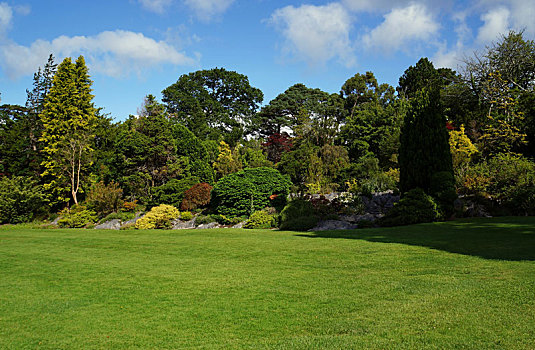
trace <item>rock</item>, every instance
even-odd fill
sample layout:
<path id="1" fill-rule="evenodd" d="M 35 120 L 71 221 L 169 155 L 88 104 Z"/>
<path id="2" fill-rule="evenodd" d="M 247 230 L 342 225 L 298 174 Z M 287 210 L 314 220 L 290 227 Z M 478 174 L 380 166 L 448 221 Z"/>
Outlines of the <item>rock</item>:
<path id="1" fill-rule="evenodd" d="M 246 223 L 246 221 L 243 221 L 231 227 L 234 228 L 241 228 L 239 229 L 243 228 Z"/>
<path id="2" fill-rule="evenodd" d="M 138 214 L 136 217 L 130 220 L 123 222 L 121 226 L 122 227 L 135 225 L 135 223 L 144 215 Z"/>
<path id="3" fill-rule="evenodd" d="M 114 219 L 107 221 L 94 227 L 94 229 L 100 229 L 115 230 L 119 230 L 121 226 L 121 221 L 118 219 Z"/>
<path id="4" fill-rule="evenodd" d="M 343 230 L 356 229 L 358 226 L 355 224 L 350 223 L 345 221 L 337 220 L 328 220 L 324 221 L 320 221 L 317 226 L 309 230 L 310 231 L 318 231 L 339 230 Z"/>
<path id="5" fill-rule="evenodd" d="M 196 227 L 196 229 L 210 229 L 219 228 L 219 224 L 216 222 L 211 222 L 213 223 L 203 224 L 202 224 Z"/>
<path id="6" fill-rule="evenodd" d="M 187 229 L 194 229 L 195 227 L 195 219 L 187 221 L 184 221 L 186 222 L 177 219 L 172 222 L 172 227 L 170 228 L 174 230 Z"/>
<path id="7" fill-rule="evenodd" d="M 375 215 L 368 213 L 364 213 L 366 214 L 360 214 L 344 215 L 340 216 L 340 220 L 351 223 L 355 223 L 356 224 L 361 221 L 369 221 L 373 222 L 378 218 L 376 217 L 382 214 Z"/>

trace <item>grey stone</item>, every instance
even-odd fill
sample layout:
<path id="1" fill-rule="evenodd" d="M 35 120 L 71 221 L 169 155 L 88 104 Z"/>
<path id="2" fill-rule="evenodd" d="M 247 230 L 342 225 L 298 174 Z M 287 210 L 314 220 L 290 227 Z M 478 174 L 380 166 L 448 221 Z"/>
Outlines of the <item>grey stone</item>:
<path id="1" fill-rule="evenodd" d="M 355 224 L 350 223 L 345 221 L 337 220 L 328 220 L 324 221 L 320 221 L 317 226 L 309 230 L 310 231 L 317 231 L 338 230 L 343 230 L 356 229 L 358 226 Z"/>
<path id="2" fill-rule="evenodd" d="M 216 222 L 211 222 L 213 223 L 203 224 L 202 224 L 196 227 L 196 229 L 210 229 L 219 228 L 219 224 Z"/>
<path id="3" fill-rule="evenodd" d="M 231 227 L 234 228 L 241 228 L 239 229 L 243 228 L 246 223 L 246 221 L 243 221 Z"/>
<path id="4" fill-rule="evenodd" d="M 170 228 L 174 230 L 187 229 L 194 229 L 195 227 L 195 220 L 183 221 L 177 219 L 172 222 L 172 228 Z"/>
<path id="5" fill-rule="evenodd" d="M 119 230 L 121 226 L 121 221 L 118 219 L 114 219 L 107 221 L 94 227 L 94 229 L 102 229 L 115 230 Z"/>

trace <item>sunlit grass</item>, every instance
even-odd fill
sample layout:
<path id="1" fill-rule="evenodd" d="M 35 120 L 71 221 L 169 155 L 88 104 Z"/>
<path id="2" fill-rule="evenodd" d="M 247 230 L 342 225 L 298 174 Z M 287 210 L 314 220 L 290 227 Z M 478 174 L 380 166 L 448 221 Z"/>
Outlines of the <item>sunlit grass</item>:
<path id="1" fill-rule="evenodd" d="M 302 233 L 259 230 L 121 231 L 78 230 L 41 230 L 23 227 L 0 230 L 0 349 L 40 348 L 59 349 L 88 348 L 141 349 L 191 348 L 348 349 L 530 349 L 535 348 L 535 218 L 501 218 L 472 220 L 395 228 L 319 233 Z"/>

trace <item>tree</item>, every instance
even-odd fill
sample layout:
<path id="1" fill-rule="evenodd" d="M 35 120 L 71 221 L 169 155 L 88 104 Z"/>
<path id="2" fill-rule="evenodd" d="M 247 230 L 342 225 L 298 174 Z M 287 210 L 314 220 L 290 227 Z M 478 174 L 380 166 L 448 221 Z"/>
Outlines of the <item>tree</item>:
<path id="1" fill-rule="evenodd" d="M 163 100 L 168 110 L 179 122 L 185 126 L 201 139 L 211 139 L 218 140 L 221 135 L 228 144 L 235 146 L 244 133 L 248 133 L 251 127 L 253 117 L 263 100 L 263 93 L 258 89 L 251 86 L 247 77 L 241 74 L 221 68 L 197 71 L 180 77 L 177 82 L 162 91 Z"/>
<path id="2" fill-rule="evenodd" d="M 91 142 L 96 121 L 96 110 L 92 101 L 91 82 L 84 59 L 81 55 L 74 64 L 68 57 L 59 65 L 50 90 L 45 99 L 44 108 L 39 116 L 43 125 L 43 130 L 40 140 L 44 145 L 43 150 L 44 160 L 42 164 L 45 169 L 42 175 L 46 179 L 45 188 L 53 193 L 58 201 L 66 202 L 71 198 L 76 205 L 88 167 L 91 163 L 91 155 L 92 151 Z"/>
<path id="3" fill-rule="evenodd" d="M 291 129 L 294 134 L 298 134 L 309 137 L 317 144 L 325 144 L 331 142 L 338 131 L 339 124 L 343 121 L 344 117 L 343 110 L 343 100 L 336 94 L 330 94 L 319 89 L 308 88 L 303 84 L 295 84 L 279 95 L 260 111 L 256 117 L 255 128 L 255 132 L 264 137 L 268 137 L 274 134 L 282 134 L 285 128 Z"/>
<path id="4" fill-rule="evenodd" d="M 343 145 L 347 147 L 350 158 L 353 162 L 357 162 L 361 159 L 371 156 L 379 159 L 381 167 L 386 169 L 397 166 L 396 162 L 399 145 L 399 136 L 401 124 L 407 103 L 403 100 L 396 97 L 394 88 L 387 84 L 379 84 L 371 71 L 364 74 L 357 74 L 345 82 L 340 93 L 345 102 L 345 106 L 347 117 L 345 123 L 342 127 L 339 139 Z"/>
<path id="5" fill-rule="evenodd" d="M 433 174 L 445 172 L 453 176 L 452 156 L 450 152 L 449 137 L 442 105 L 440 99 L 440 90 L 442 86 L 439 72 L 433 72 L 434 66 L 426 59 L 421 59 L 415 67 L 408 68 L 400 81 L 400 85 L 404 91 L 410 92 L 410 106 L 401 129 L 399 158 L 400 172 L 400 192 L 404 193 L 415 188 L 420 188 L 429 194 L 432 187 Z"/>
<path id="6" fill-rule="evenodd" d="M 430 194 L 432 175 L 439 172 L 447 172 L 453 174 L 452 162 L 445 119 L 440 102 L 439 90 L 433 86 L 416 91 L 410 103 L 410 107 L 401 130 L 399 159 L 400 171 L 400 191 L 404 193 L 415 188 L 420 188 Z"/>

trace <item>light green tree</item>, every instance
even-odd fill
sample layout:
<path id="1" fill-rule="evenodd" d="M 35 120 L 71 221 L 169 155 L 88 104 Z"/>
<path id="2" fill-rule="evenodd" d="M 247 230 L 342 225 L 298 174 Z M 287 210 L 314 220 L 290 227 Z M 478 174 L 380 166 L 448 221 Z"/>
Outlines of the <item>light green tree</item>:
<path id="1" fill-rule="evenodd" d="M 40 140 L 43 144 L 43 150 L 44 160 L 42 164 L 45 169 L 41 175 L 45 178 L 44 188 L 52 193 L 57 202 L 68 202 L 71 198 L 74 203 L 78 204 L 78 195 L 82 189 L 82 185 L 88 168 L 91 164 L 92 146 L 92 138 L 97 121 L 96 110 L 92 101 L 91 87 L 92 83 L 89 76 L 84 57 L 80 55 L 74 64 L 68 57 L 59 65 L 50 90 L 46 97 L 43 110 L 39 115 L 43 126 L 43 130 Z"/>

